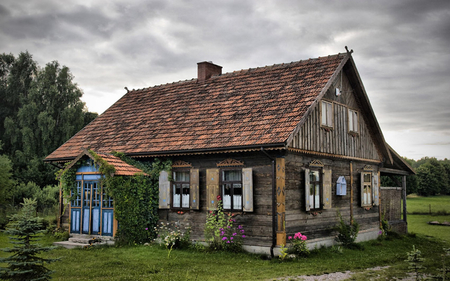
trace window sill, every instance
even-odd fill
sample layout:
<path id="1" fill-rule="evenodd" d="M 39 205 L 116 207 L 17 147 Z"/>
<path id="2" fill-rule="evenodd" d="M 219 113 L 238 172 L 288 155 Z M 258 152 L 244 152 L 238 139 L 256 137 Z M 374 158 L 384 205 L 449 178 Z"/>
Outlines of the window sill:
<path id="1" fill-rule="evenodd" d="M 350 131 L 347 133 L 353 137 L 359 137 L 359 133 L 358 132 Z"/>
<path id="2" fill-rule="evenodd" d="M 324 125 L 321 125 L 321 129 L 322 129 L 327 132 L 329 132 L 333 131 L 333 127 L 329 127 Z"/>

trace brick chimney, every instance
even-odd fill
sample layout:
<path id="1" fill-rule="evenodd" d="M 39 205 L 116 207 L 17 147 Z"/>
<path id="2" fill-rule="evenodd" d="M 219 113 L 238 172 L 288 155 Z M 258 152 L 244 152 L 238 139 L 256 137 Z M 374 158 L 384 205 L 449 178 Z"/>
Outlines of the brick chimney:
<path id="1" fill-rule="evenodd" d="M 198 80 L 199 82 L 203 82 L 213 76 L 222 74 L 222 67 L 214 64 L 212 62 L 208 62 L 204 61 L 206 62 L 199 62 L 198 65 Z"/>

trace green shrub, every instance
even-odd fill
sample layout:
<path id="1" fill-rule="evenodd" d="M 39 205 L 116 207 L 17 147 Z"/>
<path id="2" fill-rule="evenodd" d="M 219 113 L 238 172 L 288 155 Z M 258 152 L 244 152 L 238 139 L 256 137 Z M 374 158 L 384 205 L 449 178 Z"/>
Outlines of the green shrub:
<path id="1" fill-rule="evenodd" d="M 347 248 L 360 248 L 356 245 L 355 241 L 357 237 L 359 230 L 359 225 L 357 222 L 353 222 L 353 224 L 348 224 L 343 220 L 342 215 L 338 212 L 337 214 L 339 218 L 339 222 L 337 226 L 334 229 L 338 231 L 338 235 L 335 237 L 335 241 L 339 243 L 343 246 Z"/>

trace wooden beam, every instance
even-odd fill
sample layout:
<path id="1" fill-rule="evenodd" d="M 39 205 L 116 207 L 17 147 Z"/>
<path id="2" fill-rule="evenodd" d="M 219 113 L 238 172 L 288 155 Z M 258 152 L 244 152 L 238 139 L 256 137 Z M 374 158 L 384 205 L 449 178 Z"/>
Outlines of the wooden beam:
<path id="1" fill-rule="evenodd" d="M 382 173 L 391 174 L 399 175 L 403 175 L 406 176 L 411 174 L 403 170 L 400 170 L 388 168 L 380 168 L 380 172 Z"/>

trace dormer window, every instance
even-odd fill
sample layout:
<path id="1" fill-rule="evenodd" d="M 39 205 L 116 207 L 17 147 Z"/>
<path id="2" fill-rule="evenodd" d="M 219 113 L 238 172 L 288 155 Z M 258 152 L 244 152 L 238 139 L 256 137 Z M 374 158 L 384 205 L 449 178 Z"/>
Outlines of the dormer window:
<path id="1" fill-rule="evenodd" d="M 358 113 L 356 110 L 348 109 L 348 120 L 349 132 L 358 133 Z"/>
<path id="2" fill-rule="evenodd" d="M 321 126 L 327 128 L 333 128 L 333 104 L 330 102 L 325 101 L 321 101 Z"/>

